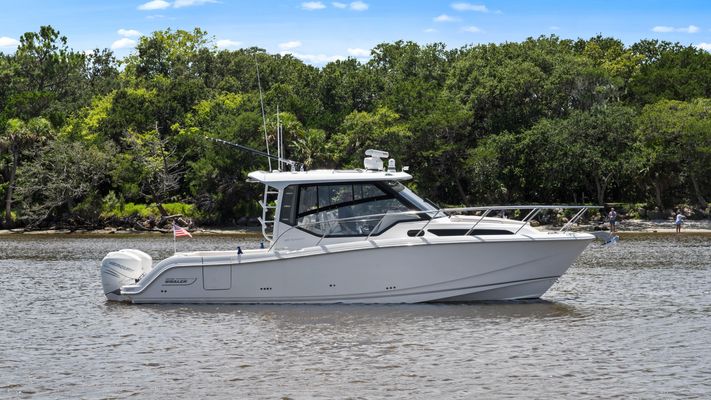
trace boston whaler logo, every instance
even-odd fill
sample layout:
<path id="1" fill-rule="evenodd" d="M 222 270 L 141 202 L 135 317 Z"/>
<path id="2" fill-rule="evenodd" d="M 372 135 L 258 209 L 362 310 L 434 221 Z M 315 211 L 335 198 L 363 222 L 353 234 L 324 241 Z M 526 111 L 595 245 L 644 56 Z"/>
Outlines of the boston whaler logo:
<path id="1" fill-rule="evenodd" d="M 165 280 L 163 286 L 186 286 L 191 285 L 196 282 L 197 278 L 165 278 Z"/>

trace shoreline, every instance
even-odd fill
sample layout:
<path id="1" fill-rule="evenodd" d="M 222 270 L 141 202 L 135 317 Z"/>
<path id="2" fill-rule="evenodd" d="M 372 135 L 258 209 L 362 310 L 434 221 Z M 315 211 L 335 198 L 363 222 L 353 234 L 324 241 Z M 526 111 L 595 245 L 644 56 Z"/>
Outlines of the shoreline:
<path id="1" fill-rule="evenodd" d="M 52 229 L 32 231 L 24 231 L 20 229 L 10 229 L 0 230 L 0 237 L 11 236 L 53 235 L 76 236 L 143 235 L 170 235 L 172 231 L 161 231 L 153 230 L 149 231 L 119 228 L 104 228 L 93 230 L 79 229 L 75 230 L 65 229 Z M 623 220 L 618 224 L 616 234 L 624 236 L 633 235 L 676 234 L 673 221 L 667 220 Z M 234 228 L 219 227 L 215 228 L 197 228 L 189 233 L 199 236 L 225 236 L 248 237 L 261 237 L 261 227 L 244 227 Z M 711 220 L 693 220 L 684 222 L 680 234 L 706 234 L 711 235 Z M 589 232 L 600 231 L 609 231 L 609 225 L 606 223 L 601 225 L 587 224 L 576 225 L 571 230 L 577 232 Z M 543 225 L 536 228 L 546 231 L 558 231 L 561 226 Z"/>
<path id="2" fill-rule="evenodd" d="M 39 236 L 43 235 L 86 236 L 108 236 L 112 235 L 123 236 L 134 235 L 138 236 L 145 235 L 154 235 L 158 236 L 167 235 L 171 235 L 173 231 L 144 230 L 109 228 L 104 228 L 95 230 L 79 229 L 74 230 L 66 229 L 51 229 L 31 231 L 26 231 L 19 229 L 10 229 L 0 230 L 0 237 L 9 236 Z M 245 227 L 241 228 L 200 228 L 190 231 L 191 235 L 206 236 L 227 236 L 250 237 L 261 237 L 261 228 L 257 227 Z"/>
<path id="3" fill-rule="evenodd" d="M 617 229 L 615 233 L 623 236 L 632 234 L 639 235 L 668 234 L 677 234 L 673 220 L 639 220 L 629 219 L 619 221 L 617 225 Z M 682 225 L 680 234 L 711 234 L 711 220 L 686 220 Z M 583 224 L 574 226 L 571 230 L 578 232 L 590 232 L 597 231 L 610 232 L 608 222 L 601 224 Z M 557 230 L 560 228 L 549 226 L 540 228 L 546 230 Z"/>

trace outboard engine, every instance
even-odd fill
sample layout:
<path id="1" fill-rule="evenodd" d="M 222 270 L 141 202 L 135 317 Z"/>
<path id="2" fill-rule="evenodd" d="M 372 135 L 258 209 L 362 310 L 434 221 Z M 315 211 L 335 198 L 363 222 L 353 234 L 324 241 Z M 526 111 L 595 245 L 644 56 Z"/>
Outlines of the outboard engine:
<path id="1" fill-rule="evenodd" d="M 108 299 L 114 301 L 127 301 L 128 299 L 121 295 L 120 288 L 125 285 L 131 285 L 136 283 L 147 273 L 152 269 L 152 258 L 147 254 L 139 250 L 131 249 L 124 249 L 119 251 L 108 253 L 102 261 L 101 272 L 103 290 Z"/>

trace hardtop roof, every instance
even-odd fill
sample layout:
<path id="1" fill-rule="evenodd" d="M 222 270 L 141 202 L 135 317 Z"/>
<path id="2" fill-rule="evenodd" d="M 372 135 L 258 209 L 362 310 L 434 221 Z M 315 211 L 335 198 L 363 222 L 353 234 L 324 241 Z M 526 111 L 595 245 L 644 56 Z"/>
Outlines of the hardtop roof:
<path id="1" fill-rule="evenodd" d="M 372 181 L 406 180 L 413 179 L 410 174 L 403 172 L 373 171 L 357 169 L 359 170 L 318 170 L 287 172 L 281 172 L 255 171 L 248 174 L 248 181 L 256 181 L 277 188 L 283 188 L 289 185 L 296 184 L 322 183 L 343 182 Z"/>

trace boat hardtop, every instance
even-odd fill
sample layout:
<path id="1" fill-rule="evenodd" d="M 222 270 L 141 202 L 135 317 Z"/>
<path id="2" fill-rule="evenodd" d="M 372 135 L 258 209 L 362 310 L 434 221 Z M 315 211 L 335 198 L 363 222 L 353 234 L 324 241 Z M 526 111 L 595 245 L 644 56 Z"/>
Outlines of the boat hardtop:
<path id="1" fill-rule="evenodd" d="M 406 181 L 412 179 L 411 175 L 402 171 L 398 172 L 363 170 L 365 169 L 341 170 L 334 169 L 330 170 L 321 169 L 323 170 L 296 171 L 255 171 L 248 174 L 249 181 L 254 181 L 268 185 L 277 188 L 282 188 L 292 184 L 324 183 L 370 181 Z"/>

